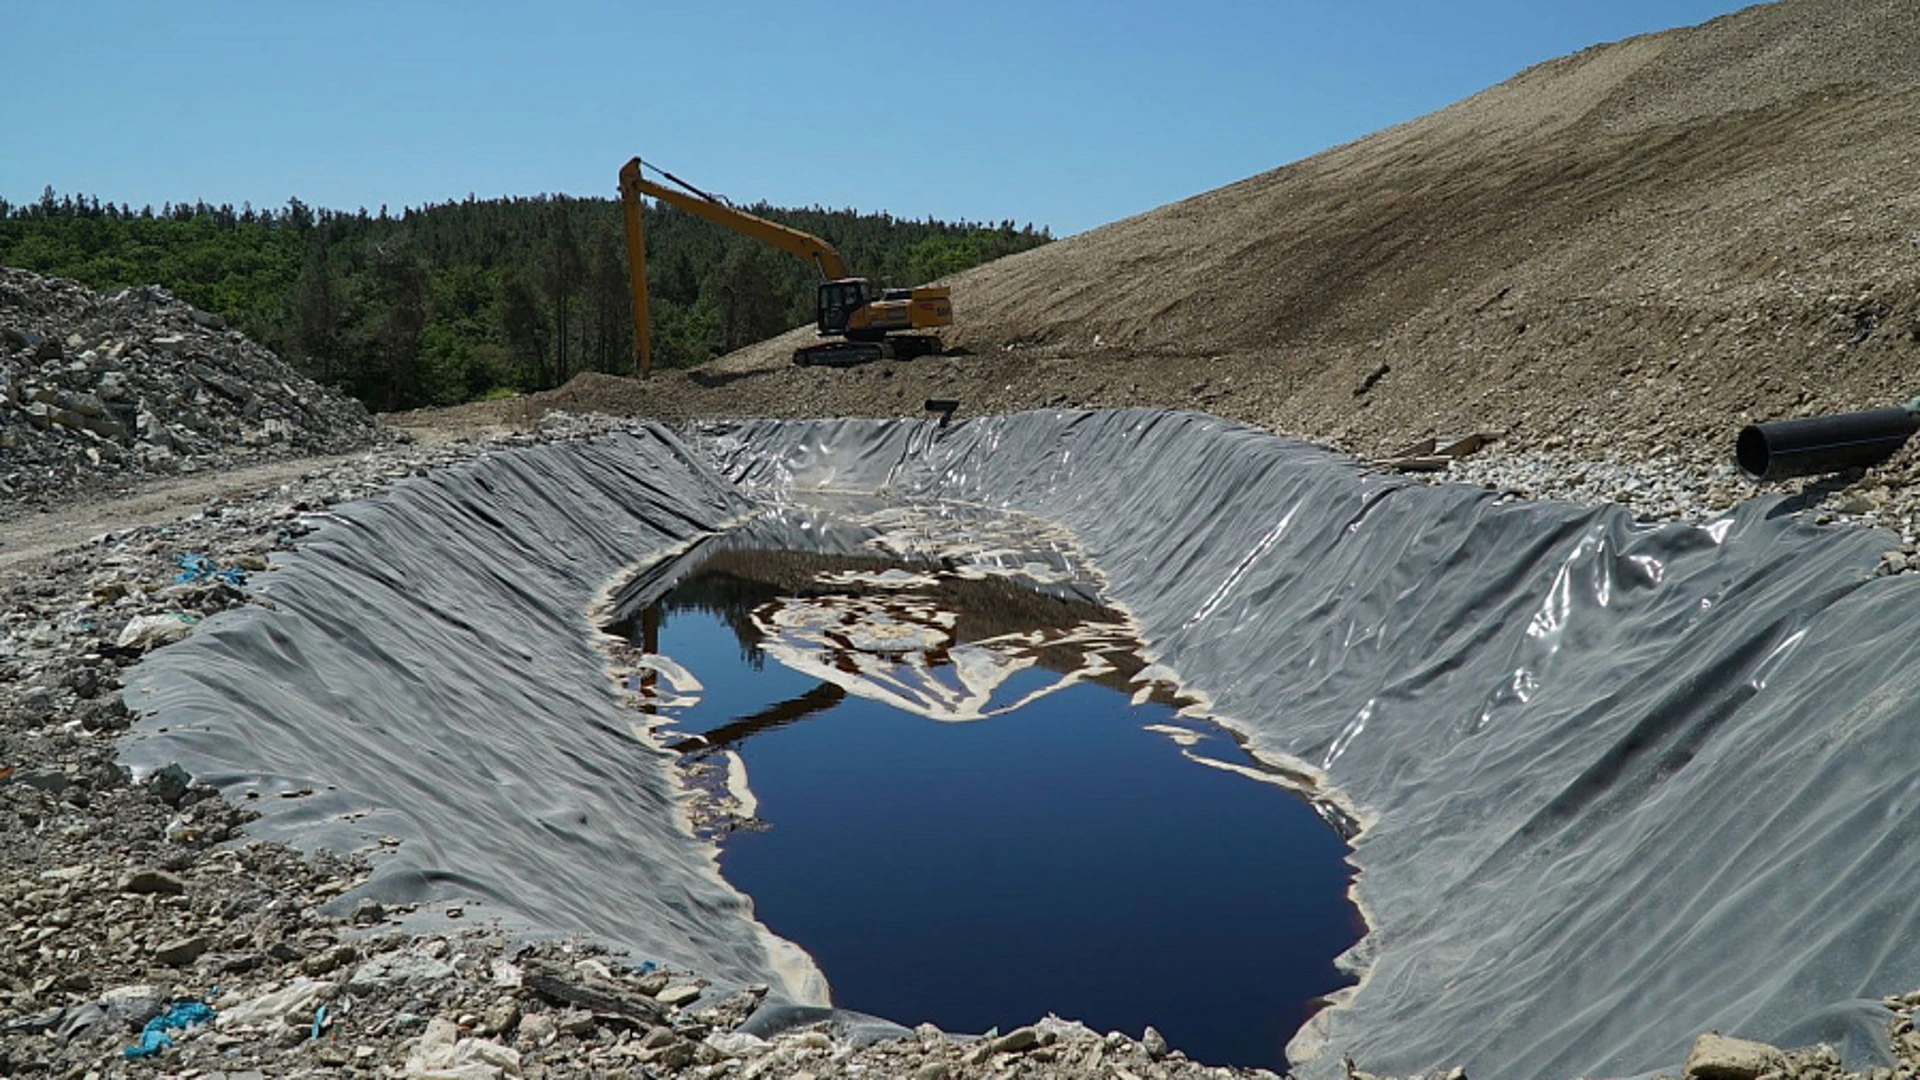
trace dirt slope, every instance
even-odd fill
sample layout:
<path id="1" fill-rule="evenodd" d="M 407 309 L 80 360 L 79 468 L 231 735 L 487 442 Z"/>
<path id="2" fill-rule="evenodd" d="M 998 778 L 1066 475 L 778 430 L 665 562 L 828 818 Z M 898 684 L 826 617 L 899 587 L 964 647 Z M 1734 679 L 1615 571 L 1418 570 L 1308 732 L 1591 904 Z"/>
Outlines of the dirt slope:
<path id="1" fill-rule="evenodd" d="M 1484 428 L 1510 431 L 1506 446 L 1723 462 L 1737 426 L 1750 419 L 1900 403 L 1920 391 L 1920 191 L 1914 183 L 1915 132 L 1920 132 L 1920 21 L 1907 0 L 1783 0 L 1694 27 L 1603 46 L 1541 65 L 1441 112 L 1209 193 L 982 267 L 953 280 L 959 322 L 947 340 L 972 354 L 844 371 L 796 370 L 785 359 L 805 329 L 721 359 L 701 373 L 662 375 L 645 388 L 592 379 L 545 399 L 550 404 L 674 415 L 913 414 L 927 395 L 960 397 L 973 413 L 1051 404 L 1191 406 L 1373 455 L 1423 435 Z"/>

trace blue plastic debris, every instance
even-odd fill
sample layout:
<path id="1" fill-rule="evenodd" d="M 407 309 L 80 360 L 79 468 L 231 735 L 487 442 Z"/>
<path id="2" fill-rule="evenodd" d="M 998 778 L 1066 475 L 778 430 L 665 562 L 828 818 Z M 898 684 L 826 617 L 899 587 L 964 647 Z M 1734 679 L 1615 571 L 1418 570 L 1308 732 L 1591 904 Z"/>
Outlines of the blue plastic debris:
<path id="1" fill-rule="evenodd" d="M 176 583 L 184 584 L 219 581 L 235 587 L 243 586 L 246 580 L 245 572 L 237 567 L 221 568 L 206 556 L 194 552 L 177 556 L 176 562 L 182 569 L 175 579 Z"/>
<path id="2" fill-rule="evenodd" d="M 322 1004 L 317 1007 L 311 1029 L 310 1040 L 316 1040 L 320 1039 L 326 1024 L 327 1014 L 326 1004 Z"/>
<path id="3" fill-rule="evenodd" d="M 124 1058 L 131 1060 L 154 1056 L 174 1044 L 166 1032 L 170 1029 L 184 1029 L 211 1021 L 215 1014 L 211 1007 L 201 1002 L 181 1002 L 173 1005 L 165 1012 L 148 1021 L 142 1031 L 139 1043 L 124 1050 Z"/>

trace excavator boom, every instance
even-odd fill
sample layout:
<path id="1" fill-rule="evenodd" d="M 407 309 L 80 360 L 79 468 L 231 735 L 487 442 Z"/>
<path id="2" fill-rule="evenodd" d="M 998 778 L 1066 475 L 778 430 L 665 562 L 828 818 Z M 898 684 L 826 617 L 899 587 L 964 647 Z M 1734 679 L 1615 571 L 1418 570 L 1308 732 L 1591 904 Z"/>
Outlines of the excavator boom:
<path id="1" fill-rule="evenodd" d="M 634 306 L 636 371 L 642 378 L 650 374 L 650 332 L 646 294 L 645 248 L 640 199 L 645 195 L 791 254 L 813 264 L 826 279 L 835 280 L 850 277 L 846 262 L 833 246 L 824 239 L 731 207 L 715 199 L 653 183 L 642 176 L 642 160 L 636 156 L 619 171 Z"/>
<path id="2" fill-rule="evenodd" d="M 741 233 L 814 264 L 828 280 L 850 277 L 846 263 L 834 247 L 824 239 L 745 212 L 714 199 L 678 190 L 648 181 L 641 174 L 642 160 L 635 157 L 620 172 L 623 200 L 634 204 L 641 195 L 652 197 L 714 223 Z"/>
<path id="3" fill-rule="evenodd" d="M 866 279 L 852 277 L 842 256 L 824 239 L 735 208 L 659 169 L 653 170 L 680 186 L 680 190 L 649 181 L 642 174 L 643 162 L 636 156 L 619 171 L 633 303 L 636 374 L 645 379 L 650 373 L 650 337 L 642 198 L 648 196 L 810 262 L 824 279 L 817 289 L 816 316 L 820 335 L 846 339 L 795 350 L 795 364 L 849 365 L 885 358 L 908 358 L 940 351 L 939 337 L 912 333 L 953 324 L 949 287 L 925 286 L 895 290 L 877 288 Z"/>

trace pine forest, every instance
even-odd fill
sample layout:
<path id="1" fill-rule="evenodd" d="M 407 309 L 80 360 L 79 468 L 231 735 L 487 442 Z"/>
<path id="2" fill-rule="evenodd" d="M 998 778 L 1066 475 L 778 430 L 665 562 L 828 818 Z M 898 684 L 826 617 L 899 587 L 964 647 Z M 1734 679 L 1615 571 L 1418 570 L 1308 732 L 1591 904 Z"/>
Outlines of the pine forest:
<path id="1" fill-rule="evenodd" d="M 317 380 L 343 389 L 381 411 L 447 404 L 558 386 L 582 371 L 632 372 L 632 309 L 619 205 L 616 200 L 554 196 L 459 201 L 390 213 L 318 211 L 295 198 L 274 211 L 200 203 L 133 208 L 47 190 L 35 203 L 13 206 L 0 199 L 0 264 L 70 278 L 100 290 L 157 283 L 198 308 L 213 311 Z M 654 366 L 688 367 L 812 320 L 816 270 L 798 260 L 669 206 L 649 205 L 645 217 Z M 747 210 L 830 240 L 858 273 L 891 287 L 919 284 L 1049 241 L 1048 231 L 1028 225 L 903 220 L 884 214 L 753 205 Z"/>

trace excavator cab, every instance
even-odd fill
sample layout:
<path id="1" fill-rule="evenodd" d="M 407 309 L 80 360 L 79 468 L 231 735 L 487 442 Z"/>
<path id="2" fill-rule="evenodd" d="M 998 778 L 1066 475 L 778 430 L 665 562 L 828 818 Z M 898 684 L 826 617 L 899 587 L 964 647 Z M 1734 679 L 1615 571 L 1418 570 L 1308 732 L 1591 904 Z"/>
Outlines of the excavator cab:
<path id="1" fill-rule="evenodd" d="M 816 311 L 818 332 L 823 335 L 843 335 L 847 333 L 852 316 L 874 299 L 874 290 L 870 282 L 863 278 L 850 278 L 822 282 L 818 287 Z"/>
<path id="2" fill-rule="evenodd" d="M 911 332 L 952 325 L 950 290 L 945 286 L 922 286 L 910 289 L 885 289 L 864 278 L 843 277 L 824 281 L 817 286 L 816 323 L 819 335 L 845 339 L 802 347 L 794 352 L 794 362 L 801 366 L 849 366 L 884 359 L 907 359 L 939 352 L 942 345 L 938 336 Z"/>

